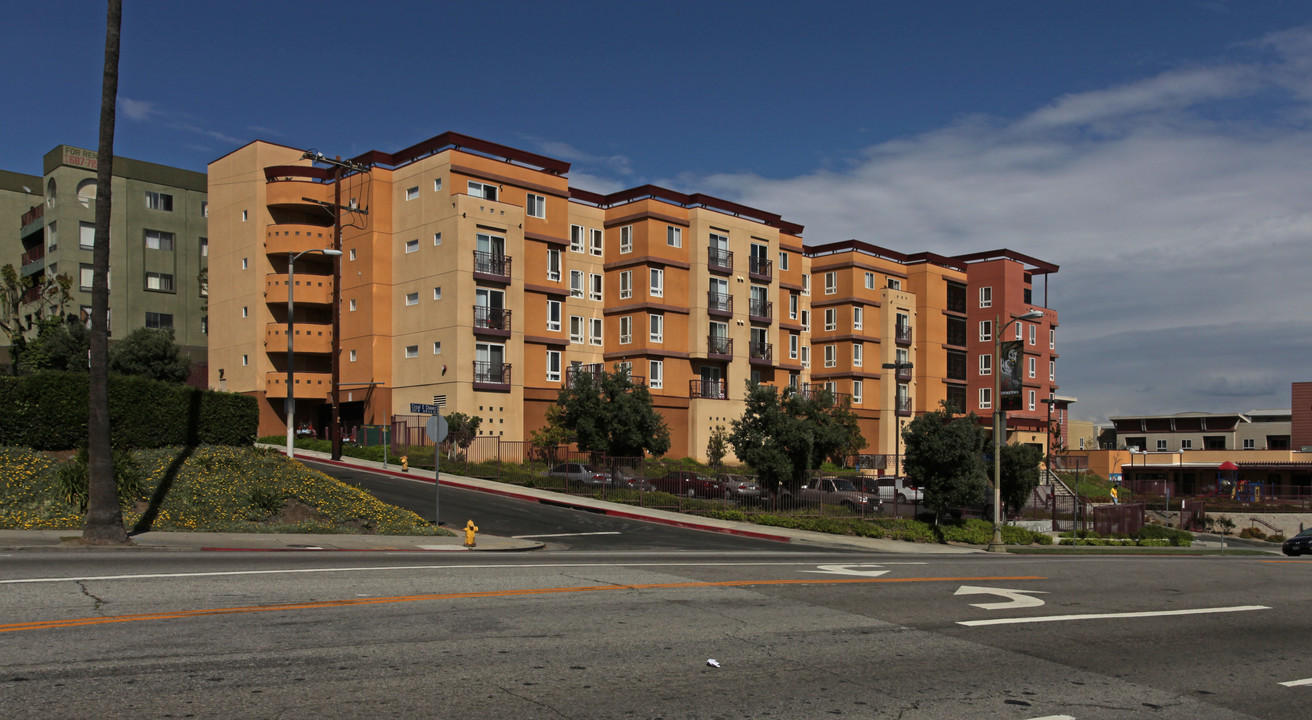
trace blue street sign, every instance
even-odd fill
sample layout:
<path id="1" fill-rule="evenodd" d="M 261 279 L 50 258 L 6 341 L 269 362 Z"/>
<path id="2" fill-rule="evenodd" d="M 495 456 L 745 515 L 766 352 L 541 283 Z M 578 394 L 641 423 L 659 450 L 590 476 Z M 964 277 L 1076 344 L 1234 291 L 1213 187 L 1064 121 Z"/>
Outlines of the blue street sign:
<path id="1" fill-rule="evenodd" d="M 410 413 L 437 415 L 439 411 L 438 405 L 433 404 L 410 403 Z"/>

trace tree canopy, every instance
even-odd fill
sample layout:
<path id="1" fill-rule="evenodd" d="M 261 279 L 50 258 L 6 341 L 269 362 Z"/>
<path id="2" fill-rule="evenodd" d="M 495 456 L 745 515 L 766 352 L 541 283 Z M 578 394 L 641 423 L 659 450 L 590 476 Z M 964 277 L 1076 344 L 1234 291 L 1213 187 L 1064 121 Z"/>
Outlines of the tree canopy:
<path id="1" fill-rule="evenodd" d="M 1000 475 L 1002 500 L 1006 507 L 1013 511 L 1019 511 L 1040 481 L 1039 465 L 1043 457 L 1041 448 L 1031 445 L 1013 443 L 1002 447 L 1000 458 Z"/>
<path id="2" fill-rule="evenodd" d="M 903 433 L 905 452 L 904 466 L 907 474 L 915 480 L 923 490 L 926 504 L 940 517 L 948 508 L 976 505 L 985 499 L 988 477 L 983 457 L 986 438 L 973 413 L 961 417 L 946 407 L 920 416 L 909 423 Z"/>
<path id="3" fill-rule="evenodd" d="M 109 359 L 109 371 L 120 374 L 144 376 L 168 382 L 183 383 L 189 378 L 191 367 L 191 359 L 181 354 L 174 340 L 173 329 L 138 328 L 112 347 Z"/>
<path id="4" fill-rule="evenodd" d="M 615 371 L 579 372 L 571 374 L 571 381 L 559 391 L 557 404 L 562 410 L 549 416 L 549 421 L 572 433 L 579 450 L 617 457 L 639 457 L 648 453 L 659 457 L 670 449 L 669 430 L 664 420 L 655 410 L 651 395 L 646 386 L 634 383 L 625 369 L 619 366 Z"/>
<path id="5" fill-rule="evenodd" d="M 813 394 L 803 394 L 790 387 L 784 389 L 782 394 L 773 386 L 748 383 L 746 407 L 741 419 L 732 421 L 729 442 L 738 458 L 753 469 L 764 487 L 774 489 L 781 484 L 796 490 L 807 470 L 817 469 L 825 459 L 839 459 L 864 447 L 865 443 L 848 404 L 837 402 L 834 395 L 826 389 Z"/>
<path id="6" fill-rule="evenodd" d="M 481 416 L 472 416 L 459 412 L 453 412 L 446 416 L 448 431 L 445 441 L 448 445 L 449 458 L 457 447 L 462 450 L 466 450 L 472 443 L 477 434 L 482 421 Z"/>

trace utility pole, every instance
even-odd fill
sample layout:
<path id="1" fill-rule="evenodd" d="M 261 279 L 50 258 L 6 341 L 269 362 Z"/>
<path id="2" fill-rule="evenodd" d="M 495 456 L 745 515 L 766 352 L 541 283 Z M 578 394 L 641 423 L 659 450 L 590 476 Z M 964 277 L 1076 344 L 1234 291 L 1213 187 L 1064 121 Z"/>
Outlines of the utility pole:
<path id="1" fill-rule="evenodd" d="M 332 295 L 332 343 L 330 393 L 331 411 L 330 433 L 332 459 L 339 461 L 342 455 L 339 393 L 340 379 L 340 317 L 341 295 L 341 263 L 334 263 Z M 333 248 L 340 256 L 342 249 L 342 210 L 367 216 L 368 210 L 353 206 L 344 207 L 341 202 L 341 183 L 345 172 L 364 173 L 370 169 L 369 165 L 341 160 L 340 156 L 330 159 L 312 149 L 305 152 L 301 158 L 333 166 L 334 200 L 332 205 L 304 198 L 303 199 L 320 205 L 334 216 Z"/>

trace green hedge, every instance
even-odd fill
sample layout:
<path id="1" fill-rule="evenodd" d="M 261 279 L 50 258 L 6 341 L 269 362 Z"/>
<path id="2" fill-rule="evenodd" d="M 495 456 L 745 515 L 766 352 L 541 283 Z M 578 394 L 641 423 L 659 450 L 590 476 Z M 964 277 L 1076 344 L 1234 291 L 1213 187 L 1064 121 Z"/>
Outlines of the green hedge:
<path id="1" fill-rule="evenodd" d="M 255 398 L 233 393 L 215 392 L 138 377 L 111 375 L 109 381 L 111 437 L 115 446 L 143 448 L 202 444 L 225 445 L 249 445 L 254 443 L 258 424 L 258 406 Z M 41 450 L 63 450 L 79 448 L 87 442 L 89 376 L 85 373 L 61 372 L 45 372 L 23 377 L 0 377 L 0 414 L 5 420 L 0 426 L 0 445 L 23 446 Z"/>

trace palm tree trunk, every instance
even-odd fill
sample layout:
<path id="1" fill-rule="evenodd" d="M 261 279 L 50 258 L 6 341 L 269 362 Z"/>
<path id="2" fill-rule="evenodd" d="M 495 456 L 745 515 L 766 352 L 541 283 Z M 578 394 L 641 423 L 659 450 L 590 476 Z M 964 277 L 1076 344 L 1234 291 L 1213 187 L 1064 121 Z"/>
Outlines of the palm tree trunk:
<path id="1" fill-rule="evenodd" d="M 88 447 L 89 465 L 88 507 L 83 536 L 84 542 L 95 544 L 124 543 L 128 541 L 118 500 L 111 453 L 108 392 L 108 316 L 109 294 L 108 283 L 114 130 L 115 126 L 122 0 L 108 0 L 107 26 L 99 140 L 93 260 L 92 321 L 90 348 Z"/>

